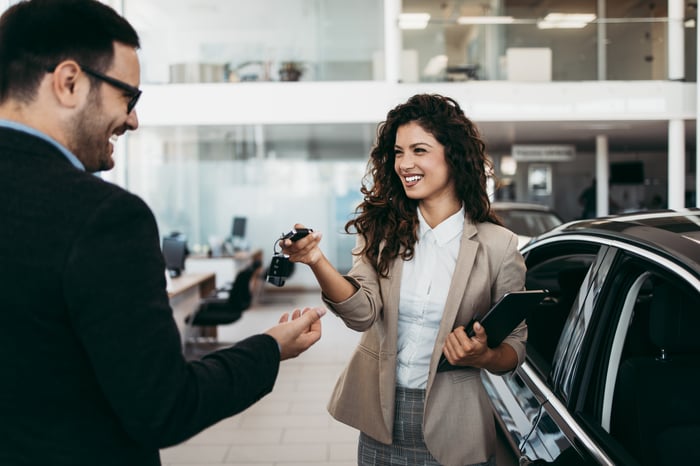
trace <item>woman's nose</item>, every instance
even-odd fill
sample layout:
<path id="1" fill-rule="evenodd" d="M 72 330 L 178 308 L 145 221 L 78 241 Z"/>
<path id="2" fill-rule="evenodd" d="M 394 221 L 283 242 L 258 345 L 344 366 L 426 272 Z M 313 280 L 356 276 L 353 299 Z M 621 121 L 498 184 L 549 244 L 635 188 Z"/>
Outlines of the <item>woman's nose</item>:
<path id="1" fill-rule="evenodd" d="M 406 170 L 411 168 L 414 167 L 414 163 L 413 158 L 410 154 L 404 154 L 401 158 L 399 162 L 399 166 L 402 170 Z"/>

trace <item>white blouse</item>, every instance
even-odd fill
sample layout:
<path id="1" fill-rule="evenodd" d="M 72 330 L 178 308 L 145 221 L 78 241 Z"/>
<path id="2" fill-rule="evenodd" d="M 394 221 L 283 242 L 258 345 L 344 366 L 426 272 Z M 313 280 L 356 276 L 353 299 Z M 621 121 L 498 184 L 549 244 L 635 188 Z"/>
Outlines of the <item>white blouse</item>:
<path id="1" fill-rule="evenodd" d="M 407 388 L 426 388 L 430 361 L 459 251 L 465 212 L 463 206 L 460 211 L 451 216 L 434 228 L 430 228 L 418 208 L 419 230 L 413 258 L 409 261 L 404 262 L 401 283 L 398 328 L 397 385 Z"/>

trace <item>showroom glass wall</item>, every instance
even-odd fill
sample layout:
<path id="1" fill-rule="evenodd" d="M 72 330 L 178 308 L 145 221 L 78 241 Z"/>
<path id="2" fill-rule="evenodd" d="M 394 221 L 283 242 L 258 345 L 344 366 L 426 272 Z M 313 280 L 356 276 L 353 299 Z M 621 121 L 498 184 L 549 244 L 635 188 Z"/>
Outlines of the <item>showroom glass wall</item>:
<path id="1" fill-rule="evenodd" d="M 324 243 L 330 258 L 343 269 L 349 262 L 347 238 L 340 233 L 359 198 L 359 187 L 378 122 L 326 124 L 315 123 L 288 125 L 263 121 L 248 125 L 143 126 L 120 143 L 127 157 L 117 161 L 116 181 L 143 197 L 155 212 L 162 234 L 177 230 L 187 234 L 192 245 L 205 245 L 229 234 L 232 216 L 248 216 L 250 246 L 269 251 L 276 236 L 299 220 L 326 233 Z M 402 14 L 429 15 L 424 24 L 402 24 L 395 30 L 401 51 L 399 79 L 404 82 L 426 82 L 513 79 L 514 74 L 534 71 L 543 80 L 560 81 L 599 80 L 599 37 L 605 37 L 605 80 L 664 80 L 667 74 L 666 1 L 608 0 L 604 15 L 597 11 L 598 0 L 565 0 L 525 2 L 517 0 L 385 0 L 399 5 Z M 259 82 L 300 81 L 383 81 L 385 76 L 385 2 L 374 0 L 268 0 L 257 2 L 238 0 L 104 0 L 132 21 L 141 36 L 142 82 L 146 84 Z M 687 1 L 685 37 L 685 80 L 695 82 L 695 8 Z M 563 28 L 541 23 L 551 12 L 589 14 L 583 26 Z M 16 2 L 0 1 L 0 9 Z M 515 66 L 519 61 L 527 64 L 524 70 Z"/>
<path id="2" fill-rule="evenodd" d="M 375 129 L 374 124 L 261 124 L 240 126 L 142 127 L 128 139 L 125 184 L 128 189 L 141 195 L 155 211 L 162 234 L 175 230 L 185 232 L 195 249 L 217 245 L 230 232 L 233 215 L 248 217 L 247 236 L 249 248 L 261 248 L 269 258 L 275 238 L 299 221 L 324 233 L 324 251 L 339 268 L 348 269 L 352 259 L 349 253 L 354 240 L 341 231 L 360 199 L 359 188 Z M 142 38 L 142 82 L 156 84 L 214 82 L 237 83 L 283 81 L 363 81 L 375 79 L 373 67 L 381 67 L 384 38 L 383 2 L 374 0 L 278 0 L 259 2 L 236 0 L 196 0 L 173 2 L 166 0 L 127 0 L 118 2 L 126 17 L 135 25 Z"/>
<path id="3" fill-rule="evenodd" d="M 310 81 L 384 80 L 384 2 L 375 0 L 266 0 L 258 3 L 241 0 L 105 0 L 133 22 L 142 37 L 143 82 L 148 83 L 267 81 L 305 80 Z M 668 8 L 666 1 L 606 0 L 604 12 L 597 12 L 599 0 L 565 0 L 524 2 L 520 0 L 397 0 L 400 7 L 401 79 L 405 81 L 509 80 L 508 58 L 517 61 L 513 53 L 525 49 L 548 49 L 551 56 L 551 81 L 598 80 L 598 38 L 605 38 L 606 80 L 645 80 L 666 78 Z M 685 76 L 687 81 L 695 81 L 695 35 L 696 3 L 688 1 L 685 10 Z"/>
<path id="4" fill-rule="evenodd" d="M 352 240 L 341 232 L 359 199 L 359 186 L 374 137 L 376 122 L 364 124 L 325 124 L 218 126 L 143 128 L 129 137 L 126 186 L 144 197 L 156 213 L 162 232 L 185 231 L 196 246 L 214 243 L 228 233 L 232 216 L 248 216 L 250 247 L 261 247 L 269 255 L 274 238 L 297 220 L 325 232 L 324 247 L 330 259 L 342 269 L 350 266 Z M 142 36 L 142 79 L 145 83 L 305 81 L 380 81 L 384 79 L 384 2 L 373 0 L 267 0 L 259 3 L 242 0 L 122 0 L 117 3 Z M 401 14 L 427 13 L 431 16 L 424 29 L 402 25 L 397 31 L 402 49 L 399 76 L 402 82 L 420 82 L 477 80 L 506 80 L 519 70 L 508 67 L 507 56 L 515 63 L 514 51 L 549 51 L 548 72 L 545 81 L 594 80 L 600 75 L 597 58 L 600 27 L 605 27 L 608 80 L 641 80 L 666 79 L 666 2 L 608 1 L 605 15 L 598 15 L 596 0 L 534 2 L 469 0 L 438 2 L 431 0 L 402 0 Z M 551 11 L 597 15 L 595 21 L 575 28 L 542 27 L 539 22 Z M 686 79 L 695 80 L 695 27 L 686 30 Z M 488 17 L 514 18 L 511 24 L 489 24 Z M 527 68 L 538 68 L 525 56 Z"/>

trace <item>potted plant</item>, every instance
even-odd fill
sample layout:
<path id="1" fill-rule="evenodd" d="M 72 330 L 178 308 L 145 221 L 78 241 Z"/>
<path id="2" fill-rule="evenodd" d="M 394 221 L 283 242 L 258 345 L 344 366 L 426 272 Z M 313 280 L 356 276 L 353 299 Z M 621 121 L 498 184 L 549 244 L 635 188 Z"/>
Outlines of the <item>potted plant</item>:
<path id="1" fill-rule="evenodd" d="M 281 81 L 299 81 L 304 71 L 305 66 L 302 62 L 294 61 L 285 61 L 280 64 L 279 75 Z"/>

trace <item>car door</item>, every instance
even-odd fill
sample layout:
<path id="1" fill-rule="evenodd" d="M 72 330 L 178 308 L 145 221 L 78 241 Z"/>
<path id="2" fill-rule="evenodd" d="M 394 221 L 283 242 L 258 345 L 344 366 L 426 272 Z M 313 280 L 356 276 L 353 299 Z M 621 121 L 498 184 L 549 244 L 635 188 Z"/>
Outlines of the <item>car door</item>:
<path id="1" fill-rule="evenodd" d="M 670 464 L 700 464 L 700 453 L 694 448 L 673 448 L 677 445 L 688 446 L 699 440 L 700 400 L 697 396 L 697 388 L 700 383 L 700 343 L 697 338 L 700 328 L 700 285 L 698 279 L 678 264 L 653 252 L 626 245 L 620 245 L 596 310 L 595 325 L 589 330 L 586 365 L 578 372 L 568 407 L 574 418 L 595 442 L 617 464 L 665 465 Z"/>
<path id="2" fill-rule="evenodd" d="M 568 406 L 577 387 L 575 383 L 577 373 L 586 363 L 585 345 L 588 331 L 594 321 L 596 304 L 615 259 L 616 250 L 600 243 L 586 241 L 579 237 L 569 240 L 554 240 L 533 245 L 524 251 L 528 268 L 526 283 L 528 289 L 546 288 L 551 291 L 552 299 L 539 306 L 528 319 L 529 336 L 526 362 L 513 374 L 501 377 L 485 374 L 485 383 L 503 428 L 513 448 L 521 458 L 521 464 L 540 463 L 578 465 L 591 464 L 614 464 L 597 446 L 570 413 Z"/>

